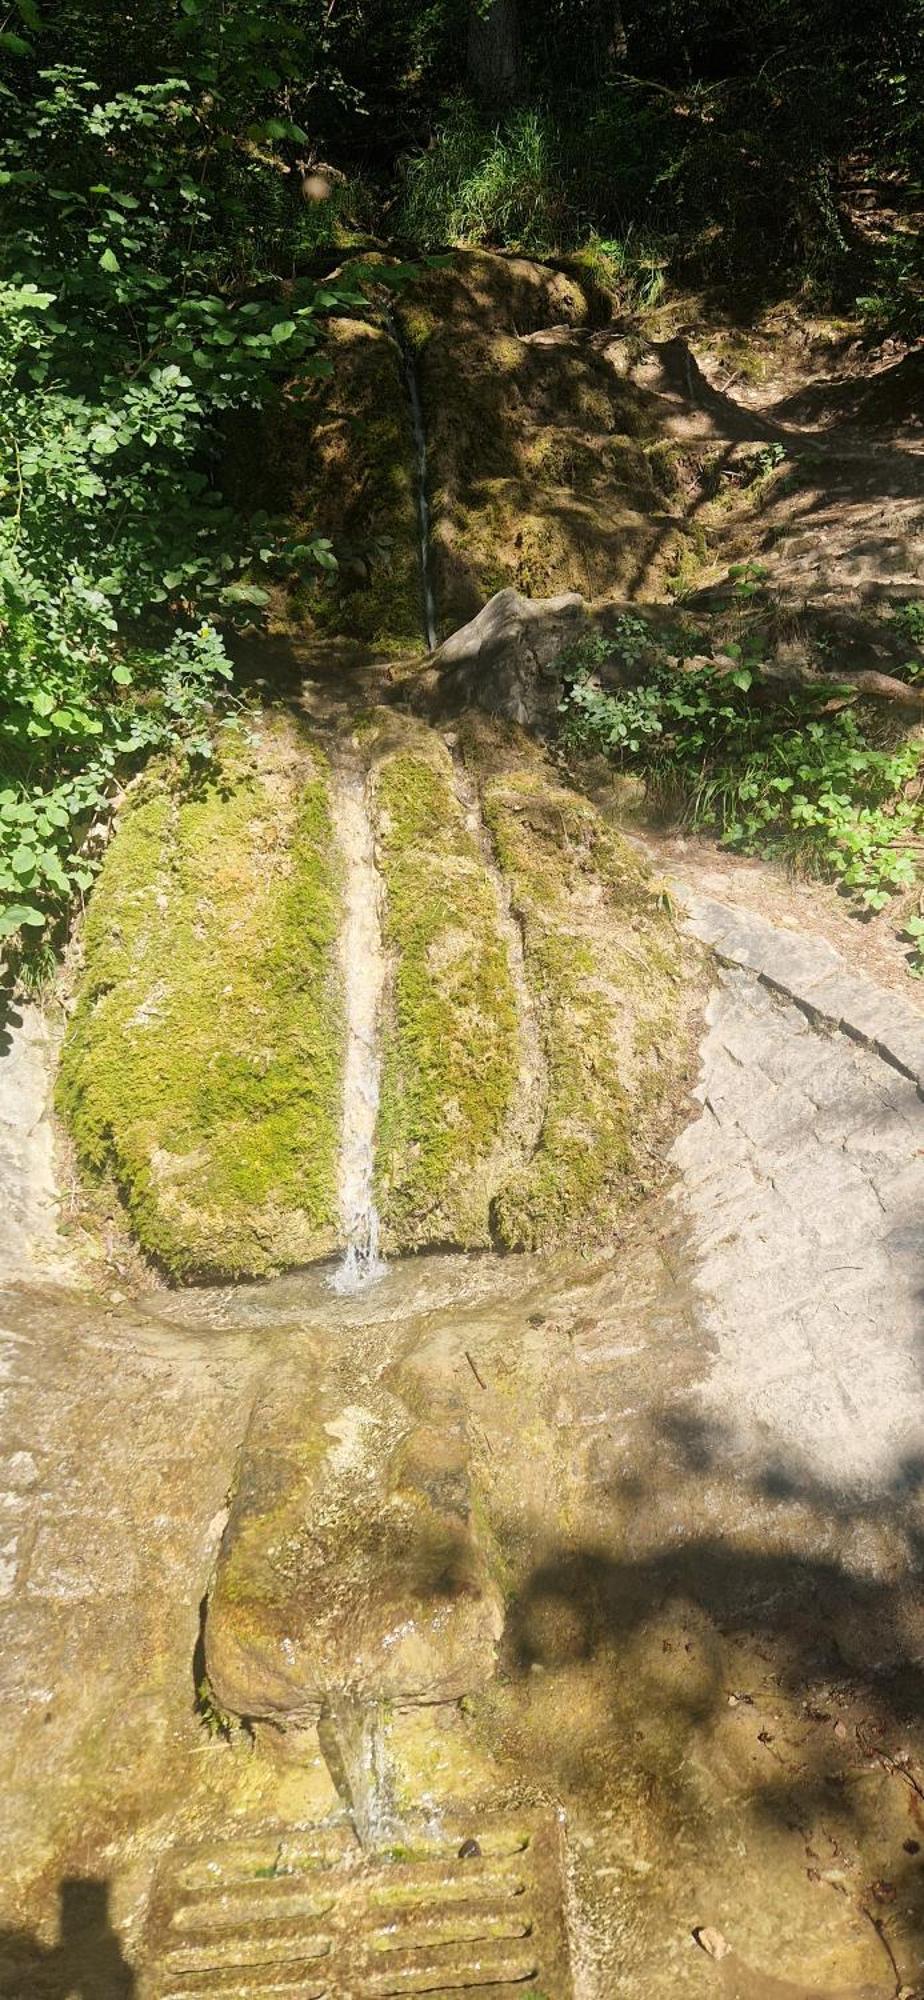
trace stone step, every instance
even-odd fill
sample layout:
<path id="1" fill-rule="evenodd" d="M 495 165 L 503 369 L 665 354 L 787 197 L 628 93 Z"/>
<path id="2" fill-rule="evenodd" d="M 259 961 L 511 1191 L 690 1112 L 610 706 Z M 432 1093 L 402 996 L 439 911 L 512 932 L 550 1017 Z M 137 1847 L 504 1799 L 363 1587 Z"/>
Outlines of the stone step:
<path id="1" fill-rule="evenodd" d="M 445 1818 L 438 1830 L 403 1827 L 402 1840 L 387 1856 L 362 1856 L 340 1829 L 308 1835 L 275 1826 L 234 1842 L 169 1850 L 159 1866 L 152 1889 L 139 2000 L 296 2000 L 395 2000 L 404 1995 L 448 1996 L 489 1989 L 493 2000 L 532 1993 L 547 2000 L 568 2000 L 572 1992 L 563 1899 L 561 1824 L 550 1810 Z"/>

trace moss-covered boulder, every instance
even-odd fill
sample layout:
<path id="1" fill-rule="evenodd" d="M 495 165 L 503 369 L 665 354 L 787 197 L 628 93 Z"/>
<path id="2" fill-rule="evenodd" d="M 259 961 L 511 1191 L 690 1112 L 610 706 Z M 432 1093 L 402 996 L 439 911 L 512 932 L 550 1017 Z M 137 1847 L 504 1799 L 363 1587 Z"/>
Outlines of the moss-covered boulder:
<path id="1" fill-rule="evenodd" d="M 443 634 L 473 616 L 493 593 L 508 586 L 535 598 L 577 590 L 585 596 L 653 596 L 682 558 L 688 535 L 675 495 L 674 448 L 664 440 L 660 398 L 631 379 L 626 345 L 592 329 L 591 303 L 575 279 L 528 261 L 458 251 L 445 269 L 423 272 L 402 297 L 399 310 L 409 339 L 415 343 L 426 420 L 436 593 Z"/>
<path id="2" fill-rule="evenodd" d="M 572 1238 L 600 1238 L 610 1234 L 624 1212 L 664 1180 L 669 1140 L 681 1121 L 691 1074 L 701 993 L 696 953 L 681 938 L 670 914 L 629 845 L 584 796 L 562 786 L 531 739 L 515 727 L 470 717 L 462 732 L 466 759 L 477 777 L 486 818 L 523 932 L 525 963 L 539 1023 L 546 1065 L 546 1103 L 539 1139 L 530 1157 L 496 1195 L 492 1217 L 495 1241 L 509 1248 L 537 1248 Z"/>
<path id="3" fill-rule="evenodd" d="M 57 1100 L 90 1178 L 116 1184 L 141 1247 L 173 1275 L 256 1275 L 313 1259 L 335 1247 L 343 1024 L 336 958 L 339 898 L 325 762 L 291 727 L 269 718 L 252 740 L 227 731 L 214 768 L 205 779 L 156 769 L 129 795 L 92 896 L 83 935 L 84 970 L 63 1053 Z"/>
<path id="4" fill-rule="evenodd" d="M 520 1056 L 517 1000 L 495 883 L 457 785 L 451 754 L 435 731 L 389 718 L 369 742 L 372 765 L 370 797 L 383 890 L 383 923 L 390 973 L 385 1019 L 376 1172 L 377 1198 L 386 1247 L 412 1248 L 443 1243 L 482 1247 L 490 1242 L 490 1206 L 516 1146 L 514 1107 Z"/>

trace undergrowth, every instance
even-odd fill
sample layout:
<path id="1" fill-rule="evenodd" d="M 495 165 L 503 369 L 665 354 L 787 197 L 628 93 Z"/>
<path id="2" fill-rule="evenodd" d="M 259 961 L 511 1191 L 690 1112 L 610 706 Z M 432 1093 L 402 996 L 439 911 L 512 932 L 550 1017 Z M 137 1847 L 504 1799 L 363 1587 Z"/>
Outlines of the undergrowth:
<path id="1" fill-rule="evenodd" d="M 243 229 L 239 190 L 222 179 L 222 149 L 203 144 L 203 106 L 184 76 L 150 77 L 107 95 L 89 73 L 69 64 L 45 65 L 27 42 L 10 51 L 0 142 L 0 940 L 34 957 L 56 940 L 72 900 L 86 892 L 99 858 L 98 832 L 120 782 L 151 749 L 178 749 L 200 760 L 208 755 L 230 672 L 221 633 L 260 616 L 269 577 L 334 562 L 328 542 L 309 534 L 293 545 L 285 523 L 234 511 L 221 491 L 221 428 L 229 412 L 276 396 L 287 372 L 327 372 L 331 362 L 317 353 L 320 319 L 336 295 L 314 285 L 292 285 L 277 299 L 264 282 L 262 239 Z M 245 101 L 252 50 L 237 51 Z M 274 187 L 273 162 L 263 162 L 259 186 Z"/>
<path id="2" fill-rule="evenodd" d="M 397 214 L 400 233 L 426 250 L 451 242 L 514 247 L 540 256 L 556 250 L 580 250 L 599 266 L 604 280 L 614 288 L 645 294 L 662 262 L 654 237 L 628 218 L 643 204 L 656 151 L 661 144 L 654 115 L 635 105 L 630 116 L 620 94 L 608 91 L 551 109 L 544 105 L 519 106 L 498 121 L 488 121 L 469 99 L 449 107 L 431 146 L 407 162 Z"/>
<path id="3" fill-rule="evenodd" d="M 612 637 L 583 640 L 565 656 L 561 735 L 566 750 L 602 750 L 615 764 L 642 774 L 653 807 L 676 813 L 686 825 L 714 830 L 726 846 L 746 854 L 785 857 L 833 881 L 865 911 L 877 911 L 916 884 L 915 851 L 924 833 L 921 797 L 922 744 L 917 740 L 884 741 L 881 723 L 859 706 L 846 688 L 832 701 L 830 680 L 816 692 L 810 685 L 785 693 L 761 684 L 760 639 L 724 644 L 717 660 L 703 656 L 701 635 L 685 644 L 682 632 L 674 635 L 677 652 L 655 641 L 643 621 L 627 613 Z"/>

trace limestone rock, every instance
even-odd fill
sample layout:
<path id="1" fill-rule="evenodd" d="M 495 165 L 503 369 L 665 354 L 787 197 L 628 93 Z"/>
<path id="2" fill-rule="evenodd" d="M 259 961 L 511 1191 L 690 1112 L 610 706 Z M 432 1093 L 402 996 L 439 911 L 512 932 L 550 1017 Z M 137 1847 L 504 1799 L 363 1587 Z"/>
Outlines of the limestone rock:
<path id="1" fill-rule="evenodd" d="M 471 1248 L 490 1246 L 490 1201 L 517 1154 L 516 1111 L 520 1032 L 517 999 L 497 888 L 459 792 L 451 754 L 436 732 L 408 719 L 385 714 L 368 739 L 373 772 L 369 792 L 381 881 L 384 939 L 390 970 L 382 1030 L 382 1071 L 376 1155 L 376 1195 L 385 1250 L 418 1248 L 449 1242 Z"/>
<path id="2" fill-rule="evenodd" d="M 335 1246 L 343 1025 L 336 961 L 339 897 L 324 760 L 277 717 L 249 738 L 230 736 L 207 780 L 188 784 L 180 771 L 156 767 L 127 801 L 92 896 L 82 939 L 84 966 L 63 1052 L 57 1097 L 90 1185 L 102 1184 L 107 1204 L 121 1197 L 141 1246 L 175 1276 L 255 1276 L 331 1253 Z"/>
<path id="3" fill-rule="evenodd" d="M 513 726 L 494 723 L 472 711 L 460 731 L 466 761 L 478 784 L 483 810 L 522 932 L 526 973 L 533 994 L 544 1056 L 545 1100 L 541 1128 L 529 1156 L 499 1190 L 492 1217 L 495 1243 L 511 1249 L 535 1249 L 566 1240 L 609 1239 L 629 1207 L 654 1190 L 664 1178 L 667 1145 L 684 1118 L 703 995 L 698 954 L 688 955 L 669 911 L 633 850 L 587 799 L 562 785 L 535 742 Z"/>
<path id="4" fill-rule="evenodd" d="M 206 1629 L 206 1664 L 215 1698 L 228 1711 L 253 1718 L 302 1721 L 344 1693 L 367 1702 L 424 1703 L 454 1701 L 491 1679 L 503 1618 L 501 1598 L 472 1518 L 466 1431 L 460 1411 L 413 1416 L 399 1397 L 377 1387 L 363 1393 L 363 1404 L 346 1404 L 325 1380 L 291 1369 L 275 1374 L 253 1414 L 210 1597 Z"/>

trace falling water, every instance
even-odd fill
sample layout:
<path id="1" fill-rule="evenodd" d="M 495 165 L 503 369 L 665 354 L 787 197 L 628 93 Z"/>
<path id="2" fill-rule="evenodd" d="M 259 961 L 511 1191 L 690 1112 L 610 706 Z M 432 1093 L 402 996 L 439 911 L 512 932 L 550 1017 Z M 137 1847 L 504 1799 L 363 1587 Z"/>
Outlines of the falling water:
<path id="1" fill-rule="evenodd" d="M 360 1291 L 376 1281 L 386 1269 L 379 1250 L 379 1222 L 374 1197 L 374 1151 L 379 1088 L 378 1020 L 384 976 L 376 870 L 371 829 L 365 805 L 365 778 L 357 766 L 340 768 L 337 824 L 346 864 L 345 915 L 341 947 L 347 1021 L 340 1176 L 340 1204 L 345 1247 L 344 1258 L 329 1283 L 342 1294 Z"/>
<path id="2" fill-rule="evenodd" d="M 389 328 L 401 357 L 411 415 L 416 464 L 415 475 L 415 490 L 424 633 L 429 651 L 434 651 L 438 644 L 435 592 L 432 579 L 430 537 L 430 513 L 428 489 L 427 444 L 419 382 L 413 352 L 393 314 L 388 314 Z"/>
<path id="3" fill-rule="evenodd" d="M 346 1694 L 330 1699 L 318 1724 L 319 1741 L 334 1783 L 350 1815 L 359 1842 L 365 1850 L 375 1852 L 392 1843 L 400 1830 L 394 1801 L 393 1774 L 387 1746 L 382 1704 L 363 1702 L 356 1694 Z"/>

